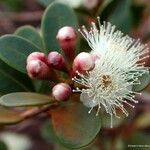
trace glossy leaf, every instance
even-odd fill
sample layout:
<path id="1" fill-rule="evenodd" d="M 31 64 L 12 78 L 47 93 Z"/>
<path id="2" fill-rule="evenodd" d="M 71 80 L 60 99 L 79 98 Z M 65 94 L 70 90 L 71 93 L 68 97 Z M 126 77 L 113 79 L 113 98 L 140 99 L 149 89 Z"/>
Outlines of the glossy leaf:
<path id="1" fill-rule="evenodd" d="M 24 73 L 26 72 L 26 59 L 29 54 L 35 51 L 40 51 L 40 49 L 35 46 L 30 42 L 20 37 L 13 35 L 5 35 L 0 38 L 0 59 L 1 59 L 6 63 L 17 70 Z"/>
<path id="2" fill-rule="evenodd" d="M 89 108 L 86 108 L 83 104 L 77 103 L 73 103 L 63 106 L 51 111 L 52 122 L 56 135 L 61 143 L 65 146 L 69 148 L 80 148 L 85 146 L 94 140 L 94 139 L 100 130 L 101 125 L 101 121 L 100 116 L 96 116 L 96 112 L 93 110 L 90 115 L 89 112 L 88 114 Z"/>
<path id="3" fill-rule="evenodd" d="M 59 29 L 64 26 L 71 26 L 77 28 L 78 25 L 76 17 L 72 9 L 65 5 L 60 3 L 55 2 L 48 6 L 43 16 L 42 21 L 42 29 L 44 41 L 45 47 L 47 51 L 47 54 L 49 51 L 56 50 L 60 50 L 59 44 L 58 43 L 56 39 L 56 36 Z"/>
<path id="4" fill-rule="evenodd" d="M 146 85 L 147 87 L 150 82 L 150 74 L 148 73 L 143 74 L 140 78 L 139 76 L 139 80 L 141 84 L 139 85 L 134 85 L 133 87 L 133 91 L 140 91 L 144 89 L 145 87 L 146 89 Z"/>
<path id="5" fill-rule="evenodd" d="M 15 124 L 20 122 L 21 120 L 22 122 L 22 117 L 20 116 L 18 112 L 8 109 L 0 107 L 0 124 Z"/>
<path id="6" fill-rule="evenodd" d="M 25 26 L 23 26 L 17 29 L 15 33 L 15 34 L 24 38 L 27 40 L 28 40 L 34 44 L 34 45 L 38 47 L 42 50 L 44 51 L 43 47 L 43 43 L 39 33 L 37 31 L 34 27 L 27 25 Z"/>
<path id="7" fill-rule="evenodd" d="M 12 93 L 5 95 L 0 98 L 0 103 L 2 106 L 13 107 L 18 107 L 31 106 L 35 106 L 40 105 L 49 104 L 53 102 L 49 96 L 39 94 L 35 93 L 25 92 L 15 92 L 17 93 Z"/>
<path id="8" fill-rule="evenodd" d="M 28 91 L 33 91 L 33 86 L 30 79 L 26 75 L 15 70 L 2 61 L 0 59 L 0 94 L 2 95 L 7 94 L 11 92 L 15 92 Z"/>

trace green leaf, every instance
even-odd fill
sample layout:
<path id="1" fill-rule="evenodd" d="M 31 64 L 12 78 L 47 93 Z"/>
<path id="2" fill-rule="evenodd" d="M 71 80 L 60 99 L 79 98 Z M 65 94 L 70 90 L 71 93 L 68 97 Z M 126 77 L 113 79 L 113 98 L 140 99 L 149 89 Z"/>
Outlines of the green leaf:
<path id="1" fill-rule="evenodd" d="M 59 29 L 64 26 L 71 26 L 75 28 L 79 27 L 78 26 L 77 19 L 72 9 L 67 6 L 63 4 L 54 2 L 50 5 L 49 5 L 44 14 L 42 20 L 42 29 L 44 41 L 45 47 L 47 51 L 47 54 L 50 51 L 55 50 L 59 50 L 60 48 L 58 43 L 56 39 L 56 36 Z"/>
<path id="2" fill-rule="evenodd" d="M 11 107 L 17 107 L 32 106 L 43 105 L 53 103 L 53 102 L 49 96 L 39 94 L 35 93 L 25 92 L 15 92 L 17 93 L 12 93 L 5 95 L 0 98 L 0 103 L 2 106 Z"/>
<path id="3" fill-rule="evenodd" d="M 22 122 L 22 117 L 20 116 L 18 112 L 8 109 L 0 107 L 0 124 L 15 124 L 20 122 L 21 120 Z"/>
<path id="4" fill-rule="evenodd" d="M 115 0 L 106 0 L 104 1 L 103 1 L 98 10 L 98 14 L 100 15 L 103 10 L 112 2 Z"/>
<path id="5" fill-rule="evenodd" d="M 2 95 L 12 92 L 30 91 L 33 91 L 33 86 L 30 79 L 26 75 L 15 70 L 2 61 L 0 59 L 0 94 Z"/>
<path id="6" fill-rule="evenodd" d="M 43 43 L 39 33 L 38 33 L 34 27 L 27 25 L 25 26 L 23 26 L 19 28 L 15 31 L 15 34 L 24 38 L 27 40 L 28 40 L 34 44 L 34 45 L 38 47 L 42 50 L 44 50 L 43 45 Z"/>
<path id="7" fill-rule="evenodd" d="M 4 142 L 0 140 L 0 150 L 8 150 L 8 149 L 5 143 Z"/>
<path id="8" fill-rule="evenodd" d="M 52 87 L 51 86 L 51 82 L 49 81 L 35 80 L 33 82 L 35 90 L 37 93 L 49 93 L 49 92 Z M 53 84 L 53 86 L 54 86 L 54 85 Z"/>
<path id="9" fill-rule="evenodd" d="M 118 29 L 125 33 L 129 33 L 131 30 L 133 22 L 133 19 L 132 14 L 133 16 L 131 9 L 131 1 L 129 0 L 121 0 L 123 1 L 118 0 L 114 0 L 103 10 L 102 15 L 102 20 L 106 20 L 107 17 L 107 21 L 111 22 L 112 24 L 117 26 Z"/>
<path id="10" fill-rule="evenodd" d="M 17 70 L 24 73 L 26 72 L 26 59 L 29 54 L 36 51 L 40 51 L 39 49 L 30 42 L 20 37 L 13 35 L 7 35 L 0 37 L 0 59 L 1 59 L 6 63 Z"/>
<path id="11" fill-rule="evenodd" d="M 148 73 L 146 73 L 144 74 L 140 77 L 139 76 L 139 80 L 141 84 L 139 85 L 134 85 L 133 87 L 133 91 L 142 91 L 145 87 L 146 89 L 146 85 L 147 87 L 150 82 L 150 74 Z"/>
<path id="12" fill-rule="evenodd" d="M 58 138 L 57 138 L 54 130 L 52 124 L 51 120 L 47 120 L 49 121 L 46 121 L 44 125 L 43 125 L 41 129 L 41 133 L 43 137 L 47 142 L 51 143 L 52 142 L 54 144 L 58 144 Z"/>
<path id="13" fill-rule="evenodd" d="M 72 104 L 65 105 L 51 111 L 52 122 L 56 136 L 57 136 L 59 141 L 65 146 L 72 149 L 76 148 L 80 148 L 85 146 L 94 140 L 94 139 L 100 130 L 101 126 L 101 121 L 100 116 L 96 116 L 96 112 L 93 110 L 90 114 L 88 113 L 89 109 L 90 108 L 86 108 L 83 104 L 77 103 L 70 103 Z"/>
<path id="14" fill-rule="evenodd" d="M 127 119 L 127 118 L 124 114 L 118 113 L 120 114 L 116 114 L 121 118 L 118 118 L 114 116 L 113 117 L 113 125 L 112 123 L 113 127 L 114 128 L 115 128 L 119 126 L 124 123 Z M 110 115 L 105 113 L 104 111 L 101 115 L 102 121 L 102 127 L 106 128 L 110 128 L 111 126 L 111 116 Z"/>
<path id="15" fill-rule="evenodd" d="M 54 2 L 54 0 L 38 0 L 38 1 L 42 6 L 47 7 L 50 3 Z"/>

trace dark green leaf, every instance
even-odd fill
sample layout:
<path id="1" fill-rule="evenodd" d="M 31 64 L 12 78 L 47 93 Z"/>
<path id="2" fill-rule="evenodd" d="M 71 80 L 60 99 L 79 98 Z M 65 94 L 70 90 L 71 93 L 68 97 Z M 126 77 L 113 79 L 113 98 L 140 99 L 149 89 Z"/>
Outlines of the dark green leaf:
<path id="1" fill-rule="evenodd" d="M 88 113 L 89 109 L 90 108 L 86 108 L 83 104 L 77 103 L 70 103 L 72 104 L 65 105 L 51 111 L 52 121 L 53 127 L 54 125 L 54 130 L 60 142 L 64 145 L 69 148 L 80 148 L 85 146 L 91 142 L 92 142 L 100 130 L 101 126 L 101 121 L 100 116 L 96 116 L 96 112 L 93 110 L 90 114 Z"/>
<path id="2" fill-rule="evenodd" d="M 20 116 L 18 112 L 8 109 L 0 107 L 0 124 L 15 124 L 21 121 L 22 121 L 22 117 Z"/>
<path id="3" fill-rule="evenodd" d="M 98 11 L 99 16 L 103 10 L 112 2 L 115 0 L 104 0 L 100 6 L 100 7 Z"/>
<path id="4" fill-rule="evenodd" d="M 8 150 L 8 149 L 5 143 L 1 141 L 0 142 L 0 150 Z"/>
<path id="5" fill-rule="evenodd" d="M 49 93 L 49 92 L 51 88 L 51 83 L 52 82 L 48 81 L 34 80 L 33 83 L 34 83 L 35 91 L 38 93 Z M 54 86 L 54 85 L 53 84 L 53 86 Z"/>
<path id="6" fill-rule="evenodd" d="M 23 26 L 17 29 L 15 33 L 15 34 L 24 38 L 27 40 L 28 40 L 34 44 L 34 45 L 38 47 L 43 51 L 44 51 L 43 43 L 39 33 L 38 33 L 34 27 L 27 25 L 25 26 Z"/>
<path id="7" fill-rule="evenodd" d="M 143 74 L 140 78 L 139 76 L 139 80 L 141 84 L 139 85 L 134 85 L 133 87 L 133 91 L 140 91 L 144 89 L 145 87 L 146 89 L 146 85 L 147 87 L 150 82 L 150 74 L 148 73 Z"/>
<path id="8" fill-rule="evenodd" d="M 30 91 L 33 91 L 33 86 L 30 79 L 26 75 L 15 70 L 2 61 L 0 59 L 0 94 L 2 95 L 12 92 Z"/>
<path id="9" fill-rule="evenodd" d="M 0 38 L 0 59 L 1 59 L 6 63 L 17 70 L 24 73 L 26 72 L 26 59 L 29 54 L 36 51 L 40 51 L 40 49 L 39 49 L 30 42 L 20 37 L 12 35 L 6 35 L 1 37 Z"/>
<path id="10" fill-rule="evenodd" d="M 112 1 L 103 11 L 102 14 L 102 20 L 106 20 L 110 22 L 114 25 L 116 25 L 118 29 L 126 33 L 129 33 L 131 30 L 133 21 L 131 7 L 131 1 L 129 0 L 121 0 L 123 1 L 117 0 Z"/>
<path id="11" fill-rule="evenodd" d="M 43 16 L 42 21 L 42 29 L 44 41 L 46 50 L 47 50 L 47 54 L 50 51 L 55 50 L 59 50 L 60 48 L 58 43 L 56 39 L 56 36 L 59 29 L 64 26 L 71 26 L 77 28 L 78 25 L 76 17 L 72 9 L 67 6 L 63 4 L 54 2 L 50 5 L 49 6 L 46 10 Z"/>
<path id="12" fill-rule="evenodd" d="M 49 96 L 39 94 L 35 93 L 25 92 L 15 92 L 17 93 L 12 93 L 5 95 L 0 98 L 0 103 L 2 106 L 11 107 L 17 107 L 32 106 L 42 105 L 46 104 L 53 103 L 53 102 Z"/>
<path id="13" fill-rule="evenodd" d="M 140 24 L 141 22 L 142 16 L 145 9 L 143 8 L 146 8 L 142 5 L 132 5 L 132 9 L 133 19 L 134 26 L 135 24 L 136 26 Z"/>

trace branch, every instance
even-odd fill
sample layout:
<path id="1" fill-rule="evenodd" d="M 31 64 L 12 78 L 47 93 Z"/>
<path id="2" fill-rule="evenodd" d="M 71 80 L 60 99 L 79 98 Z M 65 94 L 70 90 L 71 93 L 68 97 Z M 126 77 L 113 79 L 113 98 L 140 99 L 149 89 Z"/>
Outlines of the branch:
<path id="1" fill-rule="evenodd" d="M 24 112 L 20 115 L 23 119 L 24 120 L 31 118 L 40 114 L 41 113 L 49 111 L 51 107 L 56 107 L 54 106 L 55 104 L 51 105 L 46 105 L 42 107 L 38 107 L 29 109 Z"/>

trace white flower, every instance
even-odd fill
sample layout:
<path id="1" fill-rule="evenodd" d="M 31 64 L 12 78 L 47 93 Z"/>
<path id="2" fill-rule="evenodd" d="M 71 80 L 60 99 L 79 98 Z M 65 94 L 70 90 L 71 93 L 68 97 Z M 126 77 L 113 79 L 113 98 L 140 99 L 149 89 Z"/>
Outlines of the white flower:
<path id="1" fill-rule="evenodd" d="M 87 41 L 92 50 L 90 51 L 101 58 L 96 60 L 94 70 L 88 71 L 84 75 L 78 72 L 78 76 L 73 78 L 74 81 L 86 87 L 82 89 L 77 88 L 74 92 L 81 92 L 80 99 L 84 105 L 91 108 L 89 114 L 95 106 L 98 106 L 97 116 L 102 105 L 105 108 L 106 112 L 111 115 L 111 126 L 112 128 L 113 115 L 119 118 L 116 112 L 116 108 L 120 108 L 125 115 L 128 116 L 128 113 L 124 106 L 124 104 L 134 107 L 132 103 L 136 103 L 139 102 L 134 99 L 136 92 L 132 91 L 132 86 L 137 84 L 141 84 L 138 78 L 144 73 L 148 72 L 148 70 L 141 61 L 148 57 L 144 55 L 148 53 L 148 48 L 144 45 L 139 42 L 134 40 L 128 36 L 124 36 L 120 31 L 115 31 L 115 26 L 113 26 L 109 23 L 104 22 L 104 25 L 100 25 L 100 20 L 99 23 L 99 31 L 93 22 L 89 33 L 84 26 L 80 31 Z"/>

